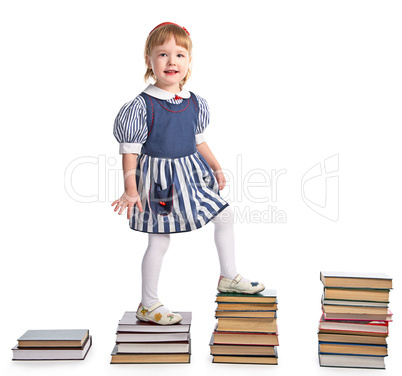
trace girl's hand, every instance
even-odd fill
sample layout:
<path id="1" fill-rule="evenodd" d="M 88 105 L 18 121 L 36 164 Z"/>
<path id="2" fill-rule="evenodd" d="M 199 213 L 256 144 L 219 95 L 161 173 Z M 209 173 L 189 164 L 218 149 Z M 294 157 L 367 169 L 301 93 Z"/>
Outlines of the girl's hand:
<path id="1" fill-rule="evenodd" d="M 134 205 L 138 205 L 137 206 L 140 212 L 143 212 L 142 206 L 141 202 L 140 197 L 137 193 L 133 195 L 128 195 L 125 191 L 119 200 L 114 201 L 111 205 L 113 206 L 116 205 L 115 210 L 114 208 L 115 213 L 118 209 L 119 211 L 118 215 L 121 215 L 123 211 L 127 208 L 127 219 L 130 219 Z"/>
<path id="2" fill-rule="evenodd" d="M 219 190 L 223 190 L 226 184 L 226 180 L 224 175 L 222 171 L 220 170 L 216 171 L 215 170 L 214 174 L 218 183 L 219 187 Z"/>

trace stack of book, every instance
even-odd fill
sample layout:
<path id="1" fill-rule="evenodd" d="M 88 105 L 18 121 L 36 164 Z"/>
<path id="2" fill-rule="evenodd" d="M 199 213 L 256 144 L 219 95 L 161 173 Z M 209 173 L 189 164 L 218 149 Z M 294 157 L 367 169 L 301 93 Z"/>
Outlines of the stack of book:
<path id="1" fill-rule="evenodd" d="M 134 363 L 190 363 L 190 338 L 191 312 L 178 312 L 182 317 L 182 321 L 174 325 L 160 325 L 148 322 L 139 321 L 136 317 L 136 312 L 126 311 L 119 322 L 116 335 L 116 343 L 111 356 L 111 364 Z"/>
<path id="2" fill-rule="evenodd" d="M 85 329 L 81 330 L 66 329 L 68 330 L 29 330 L 22 335 L 18 340 L 18 344 L 12 349 L 13 353 L 13 360 L 80 360 L 84 359 L 90 348 L 92 343 L 92 338 L 89 334 L 89 330 Z"/>
<path id="3" fill-rule="evenodd" d="M 318 339 L 319 343 L 319 358 L 321 366 L 361 368 L 374 368 L 385 369 L 385 357 L 388 353 L 387 348 L 388 324 L 392 319 L 392 314 L 389 309 L 389 293 L 392 286 L 392 279 L 385 274 L 330 272 L 321 272 L 321 280 L 324 285 L 324 291 L 322 299 L 322 315 L 319 325 Z"/>
<path id="4" fill-rule="evenodd" d="M 217 308 L 215 312 L 215 317 L 219 320 L 211 337 L 210 346 L 211 354 L 213 357 L 213 363 L 234 363 L 257 364 L 278 364 L 277 355 L 278 338 L 277 325 L 277 298 L 275 290 L 264 290 L 263 292 L 253 295 L 226 293 L 218 293 L 216 298 Z"/>

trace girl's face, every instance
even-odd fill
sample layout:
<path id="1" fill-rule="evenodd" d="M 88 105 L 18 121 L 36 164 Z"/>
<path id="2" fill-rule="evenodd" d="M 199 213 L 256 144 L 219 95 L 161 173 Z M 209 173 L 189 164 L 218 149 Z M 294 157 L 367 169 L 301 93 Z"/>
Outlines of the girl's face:
<path id="1" fill-rule="evenodd" d="M 173 36 L 162 45 L 154 47 L 151 51 L 150 56 L 147 56 L 147 64 L 149 68 L 151 68 L 156 78 L 155 86 L 172 93 L 176 93 L 180 92 L 179 84 L 187 74 L 191 59 L 186 49 L 176 44 L 174 37 Z"/>

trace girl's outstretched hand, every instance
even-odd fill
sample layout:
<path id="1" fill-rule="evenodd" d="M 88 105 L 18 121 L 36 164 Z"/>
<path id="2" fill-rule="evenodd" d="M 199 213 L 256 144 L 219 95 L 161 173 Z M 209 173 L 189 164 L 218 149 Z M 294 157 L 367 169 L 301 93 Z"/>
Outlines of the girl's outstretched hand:
<path id="1" fill-rule="evenodd" d="M 127 208 L 127 219 L 130 219 L 134 205 L 138 205 L 137 206 L 140 212 L 143 212 L 142 204 L 141 203 L 140 196 L 137 194 L 131 196 L 124 192 L 120 199 L 116 200 L 111 204 L 112 206 L 117 205 L 114 209 L 115 213 L 118 209 L 119 210 L 118 214 L 121 215 L 123 211 Z"/>
<path id="2" fill-rule="evenodd" d="M 219 171 L 215 171 L 214 174 L 217 181 L 218 182 L 219 190 L 221 190 L 225 187 L 226 183 L 226 180 L 224 175 L 222 171 L 220 169 Z"/>

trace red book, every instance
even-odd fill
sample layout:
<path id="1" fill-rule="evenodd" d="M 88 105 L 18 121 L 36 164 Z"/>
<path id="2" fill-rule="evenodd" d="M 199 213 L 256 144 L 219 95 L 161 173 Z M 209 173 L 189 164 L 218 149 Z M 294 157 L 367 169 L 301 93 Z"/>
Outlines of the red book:
<path id="1" fill-rule="evenodd" d="M 389 332 L 388 331 L 388 321 L 376 321 L 354 320 L 326 320 L 323 313 L 319 325 L 319 333 L 338 333 L 365 335 L 387 337 Z"/>

